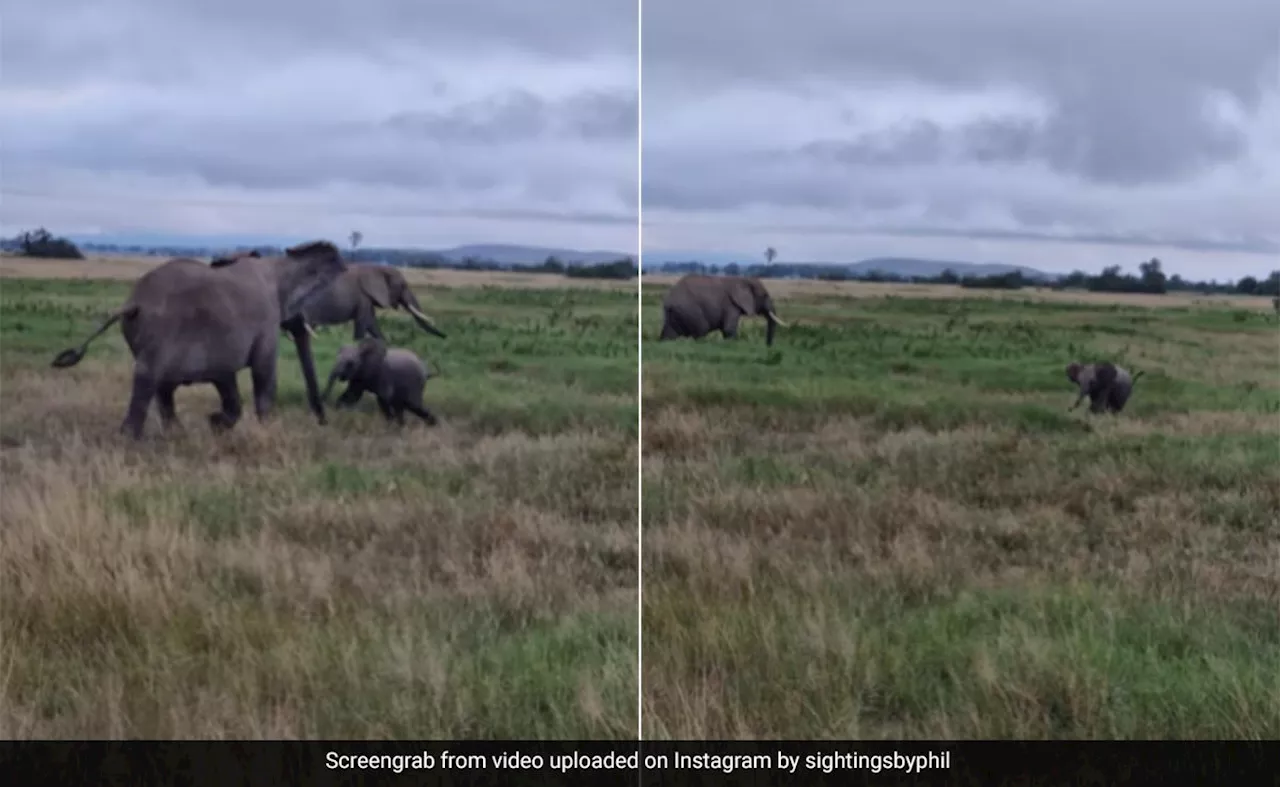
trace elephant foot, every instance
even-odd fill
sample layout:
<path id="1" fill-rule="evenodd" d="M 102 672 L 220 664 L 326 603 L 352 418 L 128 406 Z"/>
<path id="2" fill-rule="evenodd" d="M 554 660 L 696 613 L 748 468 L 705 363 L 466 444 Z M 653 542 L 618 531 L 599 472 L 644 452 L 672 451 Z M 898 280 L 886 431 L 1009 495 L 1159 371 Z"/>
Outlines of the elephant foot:
<path id="1" fill-rule="evenodd" d="M 227 432 L 235 425 L 238 420 L 221 411 L 217 411 L 208 415 L 208 420 L 211 427 L 214 432 L 219 434 Z"/>

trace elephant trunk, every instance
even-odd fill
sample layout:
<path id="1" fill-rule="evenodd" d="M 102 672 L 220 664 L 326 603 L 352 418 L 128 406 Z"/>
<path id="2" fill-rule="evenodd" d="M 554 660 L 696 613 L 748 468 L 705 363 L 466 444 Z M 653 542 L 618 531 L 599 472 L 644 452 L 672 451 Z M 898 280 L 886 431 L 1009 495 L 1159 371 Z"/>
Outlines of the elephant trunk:
<path id="1" fill-rule="evenodd" d="M 328 378 L 327 384 L 321 398 L 322 401 L 327 402 L 334 386 L 339 377 L 339 368 L 335 367 L 331 372 Z"/>
<path id="2" fill-rule="evenodd" d="M 771 346 L 774 340 L 776 329 L 778 326 L 786 327 L 786 323 L 779 318 L 776 313 L 771 299 L 766 298 L 764 305 L 764 313 L 767 323 L 766 346 Z"/>

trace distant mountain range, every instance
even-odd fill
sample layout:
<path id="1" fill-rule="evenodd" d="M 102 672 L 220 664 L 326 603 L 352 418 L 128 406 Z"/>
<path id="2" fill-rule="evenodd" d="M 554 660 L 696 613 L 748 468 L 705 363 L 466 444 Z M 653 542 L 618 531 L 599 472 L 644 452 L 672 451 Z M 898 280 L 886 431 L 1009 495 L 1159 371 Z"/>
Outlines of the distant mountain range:
<path id="1" fill-rule="evenodd" d="M 934 277 L 949 269 L 959 276 L 990 276 L 1018 271 L 1030 279 L 1053 279 L 1062 275 L 1020 265 L 992 262 L 979 263 L 904 257 L 877 257 L 850 263 L 815 261 L 776 261 L 774 265 L 784 269 L 835 269 L 856 277 L 876 271 L 898 277 Z M 624 252 L 607 250 L 583 250 L 515 244 L 488 243 L 484 244 L 466 244 L 444 249 L 385 248 L 371 245 L 360 249 L 367 252 L 385 251 L 399 254 L 416 251 L 437 255 L 457 264 L 468 258 L 491 261 L 506 266 L 539 265 L 552 256 L 564 264 L 592 264 L 609 263 L 631 256 Z M 185 235 L 154 233 L 113 233 L 109 234 L 72 234 L 67 237 L 88 250 L 98 247 L 116 247 L 122 250 L 158 248 L 167 250 L 186 249 L 191 253 L 207 253 L 264 245 L 287 246 L 305 239 L 275 236 L 223 235 Z M 680 270 L 690 263 L 723 267 L 731 263 L 744 267 L 759 265 L 764 261 L 757 255 L 689 250 L 645 253 L 644 266 L 649 273 Z"/>
<path id="2" fill-rule="evenodd" d="M 222 251 L 239 248 L 270 246 L 285 247 L 308 239 L 272 236 L 230 235 L 184 235 L 153 233 L 115 233 L 111 234 L 71 234 L 66 237 L 85 249 L 113 247 L 123 250 L 142 250 L 156 248 L 169 250 L 186 249 L 193 253 Z M 630 256 L 624 252 L 605 250 L 581 250 L 508 244 L 468 244 L 446 249 L 416 249 L 397 247 L 361 246 L 361 250 L 402 252 L 415 251 L 437 255 L 458 263 L 469 257 L 509 265 L 539 265 L 552 255 L 565 264 L 574 263 L 596 264 L 613 262 Z M 345 238 L 335 240 L 339 245 L 345 246 Z"/>
<path id="3" fill-rule="evenodd" d="M 817 261 L 774 261 L 773 266 L 781 270 L 825 270 L 842 271 L 851 276 L 856 277 L 876 272 L 897 277 L 936 277 L 949 269 L 959 277 L 971 276 L 979 277 L 1019 272 L 1028 279 L 1054 279 L 1063 275 L 1020 265 L 990 262 L 982 263 L 902 257 L 875 257 L 852 263 L 841 263 Z M 691 253 L 687 254 L 664 252 L 652 255 L 646 254 L 643 260 L 644 269 L 650 273 L 680 270 L 692 263 L 717 266 L 722 269 L 731 263 L 745 268 L 764 265 L 763 259 L 723 253 L 705 254 Z"/>
<path id="4" fill-rule="evenodd" d="M 906 277 L 918 276 L 923 277 L 935 277 L 949 269 L 959 276 L 988 276 L 1019 272 L 1026 278 L 1037 279 L 1052 279 L 1061 275 L 1025 266 L 1001 263 L 977 263 L 910 258 L 884 257 L 867 259 L 851 265 L 834 265 L 848 271 L 853 274 L 862 274 L 876 271 Z"/>

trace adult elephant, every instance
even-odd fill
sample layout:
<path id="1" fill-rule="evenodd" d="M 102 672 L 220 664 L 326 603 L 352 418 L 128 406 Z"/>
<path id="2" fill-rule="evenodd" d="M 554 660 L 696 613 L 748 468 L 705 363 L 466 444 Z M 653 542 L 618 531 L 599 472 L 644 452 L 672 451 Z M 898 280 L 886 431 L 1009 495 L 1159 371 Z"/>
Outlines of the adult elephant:
<path id="1" fill-rule="evenodd" d="M 725 338 L 736 338 L 740 317 L 762 315 L 767 321 L 766 345 L 772 346 L 776 326 L 787 326 L 776 314 L 770 294 L 758 278 L 739 276 L 712 276 L 691 274 L 683 277 L 667 292 L 663 300 L 663 324 L 660 341 L 682 337 L 700 338 L 715 330 L 720 330 Z"/>
<path id="2" fill-rule="evenodd" d="M 172 258 L 139 278 L 125 304 L 109 316 L 80 346 L 61 352 L 51 364 L 59 369 L 79 363 L 91 342 L 118 321 L 134 359 L 132 393 L 121 431 L 140 439 L 153 397 L 165 427 L 176 422 L 174 395 L 177 387 L 199 383 L 213 383 L 221 398 L 221 410 L 208 416 L 215 431 L 232 428 L 241 416 L 242 406 L 236 375 L 245 366 L 251 369 L 256 416 L 265 419 L 275 401 L 279 331 L 284 327 L 296 343 L 311 408 L 321 425 L 325 423 L 324 407 L 316 379 L 308 332 L 302 318 L 302 307 L 347 269 L 337 246 L 324 240 L 288 248 L 281 256 L 262 257 L 246 255 L 220 259 L 207 264 L 188 258 Z"/>
<path id="3" fill-rule="evenodd" d="M 344 273 L 304 308 L 305 321 L 311 325 L 332 325 L 354 321 L 354 337 L 357 341 L 368 335 L 387 341 L 378 326 L 375 313 L 378 308 L 402 308 L 410 314 L 422 329 L 441 338 L 447 338 L 422 311 L 419 303 L 400 270 L 391 266 L 375 264 L 351 264 Z"/>

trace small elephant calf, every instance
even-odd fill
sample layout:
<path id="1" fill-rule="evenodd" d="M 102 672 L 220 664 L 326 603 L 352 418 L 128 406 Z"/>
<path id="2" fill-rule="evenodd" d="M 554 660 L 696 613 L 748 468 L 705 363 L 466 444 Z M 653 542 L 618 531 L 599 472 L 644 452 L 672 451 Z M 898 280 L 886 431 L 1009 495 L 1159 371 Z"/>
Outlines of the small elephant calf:
<path id="1" fill-rule="evenodd" d="M 1088 364 L 1072 363 L 1066 367 L 1066 374 L 1069 380 L 1079 387 L 1079 397 L 1067 411 L 1075 410 L 1087 396 L 1091 401 L 1090 411 L 1094 413 L 1107 412 L 1118 413 L 1123 410 L 1131 394 L 1134 382 L 1145 373 L 1141 371 L 1131 376 L 1128 370 L 1108 362 Z"/>
<path id="2" fill-rule="evenodd" d="M 423 388 L 429 376 L 425 363 L 413 352 L 403 348 L 388 349 L 382 339 L 367 337 L 355 344 L 347 345 L 340 349 L 323 397 L 327 400 L 335 382 L 339 380 L 348 381 L 348 386 L 336 403 L 336 407 L 350 407 L 360 400 L 365 391 L 373 392 L 385 417 L 403 425 L 406 410 L 420 417 L 429 425 L 437 425 L 438 419 L 422 403 Z"/>

